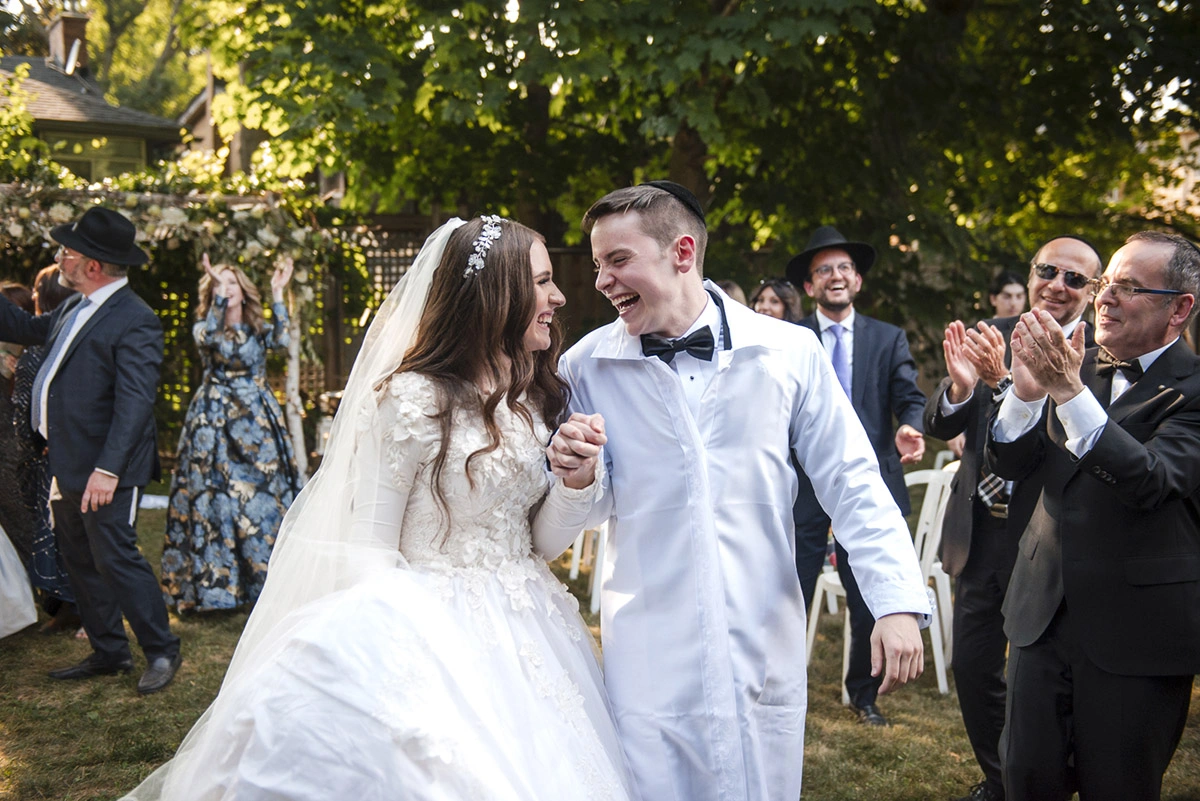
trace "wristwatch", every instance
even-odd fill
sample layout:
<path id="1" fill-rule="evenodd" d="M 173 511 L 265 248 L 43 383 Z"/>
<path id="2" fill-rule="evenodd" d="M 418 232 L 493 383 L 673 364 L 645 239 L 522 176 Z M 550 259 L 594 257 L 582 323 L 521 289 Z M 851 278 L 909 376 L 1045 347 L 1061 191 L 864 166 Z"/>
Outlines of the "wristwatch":
<path id="1" fill-rule="evenodd" d="M 1001 378 L 998 382 L 994 390 L 994 395 L 998 397 L 1007 392 L 1011 387 L 1013 383 L 1012 375 L 1010 373 Z"/>

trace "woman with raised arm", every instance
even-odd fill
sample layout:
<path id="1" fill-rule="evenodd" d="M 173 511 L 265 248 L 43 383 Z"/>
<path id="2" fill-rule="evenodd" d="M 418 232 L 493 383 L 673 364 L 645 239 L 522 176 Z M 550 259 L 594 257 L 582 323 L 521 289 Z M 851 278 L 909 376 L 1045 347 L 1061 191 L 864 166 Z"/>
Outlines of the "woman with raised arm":
<path id="1" fill-rule="evenodd" d="M 449 221 L 430 236 L 412 266 L 377 314 L 347 383 L 321 467 L 288 512 L 272 558 L 265 589 L 243 633 L 218 698 L 189 734 L 176 756 L 130 796 L 137 799 L 371 799 L 569 801 L 634 798 L 604 691 L 593 639 L 579 616 L 577 603 L 532 549 L 533 531 L 579 529 L 602 484 L 599 452 L 552 480 L 545 463 L 544 446 L 567 405 L 567 390 L 555 371 L 562 338 L 554 313 L 563 303 L 542 238 L 518 223 L 493 217 Z"/>
<path id="2" fill-rule="evenodd" d="M 172 478 L 161 573 L 166 601 L 180 612 L 233 609 L 254 602 L 262 591 L 268 561 L 281 521 L 301 486 L 283 413 L 265 378 L 268 351 L 289 345 L 288 314 L 283 294 L 294 270 L 290 259 L 282 260 L 272 275 L 272 321 L 264 321 L 259 290 L 243 271 L 232 265 L 211 265 L 207 252 L 203 254 L 194 337 L 204 368 L 203 380 L 190 405 L 179 441 L 178 462 Z"/>

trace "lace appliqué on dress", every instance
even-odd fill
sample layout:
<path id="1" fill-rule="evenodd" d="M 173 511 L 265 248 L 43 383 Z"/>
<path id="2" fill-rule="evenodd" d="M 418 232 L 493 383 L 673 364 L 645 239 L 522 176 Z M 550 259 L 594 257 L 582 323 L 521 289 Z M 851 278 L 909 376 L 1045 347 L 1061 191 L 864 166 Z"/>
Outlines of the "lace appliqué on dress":
<path id="1" fill-rule="evenodd" d="M 605 801 L 621 796 L 621 790 L 609 771 L 602 768 L 598 758 L 604 751 L 584 710 L 584 700 L 578 686 L 567 672 L 559 667 L 551 668 L 538 646 L 532 642 L 526 642 L 520 648 L 519 653 L 526 665 L 535 688 L 541 697 L 552 700 L 565 721 L 590 747 L 574 751 L 568 755 L 586 790 L 589 798 L 595 801 Z"/>

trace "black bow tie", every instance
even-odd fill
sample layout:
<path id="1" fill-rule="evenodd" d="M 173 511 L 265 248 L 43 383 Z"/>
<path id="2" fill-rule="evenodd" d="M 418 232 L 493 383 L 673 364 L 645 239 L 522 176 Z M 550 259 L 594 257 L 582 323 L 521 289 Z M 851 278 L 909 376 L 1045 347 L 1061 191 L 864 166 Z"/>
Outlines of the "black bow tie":
<path id="1" fill-rule="evenodd" d="M 707 325 L 684 337 L 672 340 L 651 334 L 641 336 L 642 351 L 644 356 L 649 357 L 656 356 L 666 363 L 670 364 L 677 352 L 685 351 L 694 357 L 706 361 L 711 361 L 713 357 L 715 344 L 711 330 Z"/>
<path id="2" fill-rule="evenodd" d="M 1135 383 L 1142 377 L 1143 370 L 1138 360 L 1131 361 L 1124 361 L 1117 359 L 1104 348 L 1100 348 L 1097 355 L 1097 365 L 1096 372 L 1098 376 L 1111 376 L 1115 370 L 1120 370 L 1130 383 Z"/>

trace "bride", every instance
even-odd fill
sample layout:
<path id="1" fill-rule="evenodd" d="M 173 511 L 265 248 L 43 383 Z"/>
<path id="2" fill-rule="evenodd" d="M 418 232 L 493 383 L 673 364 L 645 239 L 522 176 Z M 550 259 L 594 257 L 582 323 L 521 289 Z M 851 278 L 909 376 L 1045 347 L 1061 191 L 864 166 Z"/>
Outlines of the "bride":
<path id="1" fill-rule="evenodd" d="M 266 586 L 244 630 L 217 699 L 188 734 L 176 755 L 126 798 L 179 800 L 454 799 L 628 799 L 635 796 L 603 691 L 594 645 L 573 600 L 532 549 L 532 534 L 581 527 L 594 493 L 602 491 L 597 459 L 553 482 L 546 473 L 543 448 L 566 405 L 566 388 L 554 372 L 562 337 L 553 313 L 563 304 L 541 236 L 514 222 L 491 216 L 468 221 L 453 219 L 433 233 L 376 316 L 348 381 L 323 465 L 289 510 L 269 566 Z"/>

